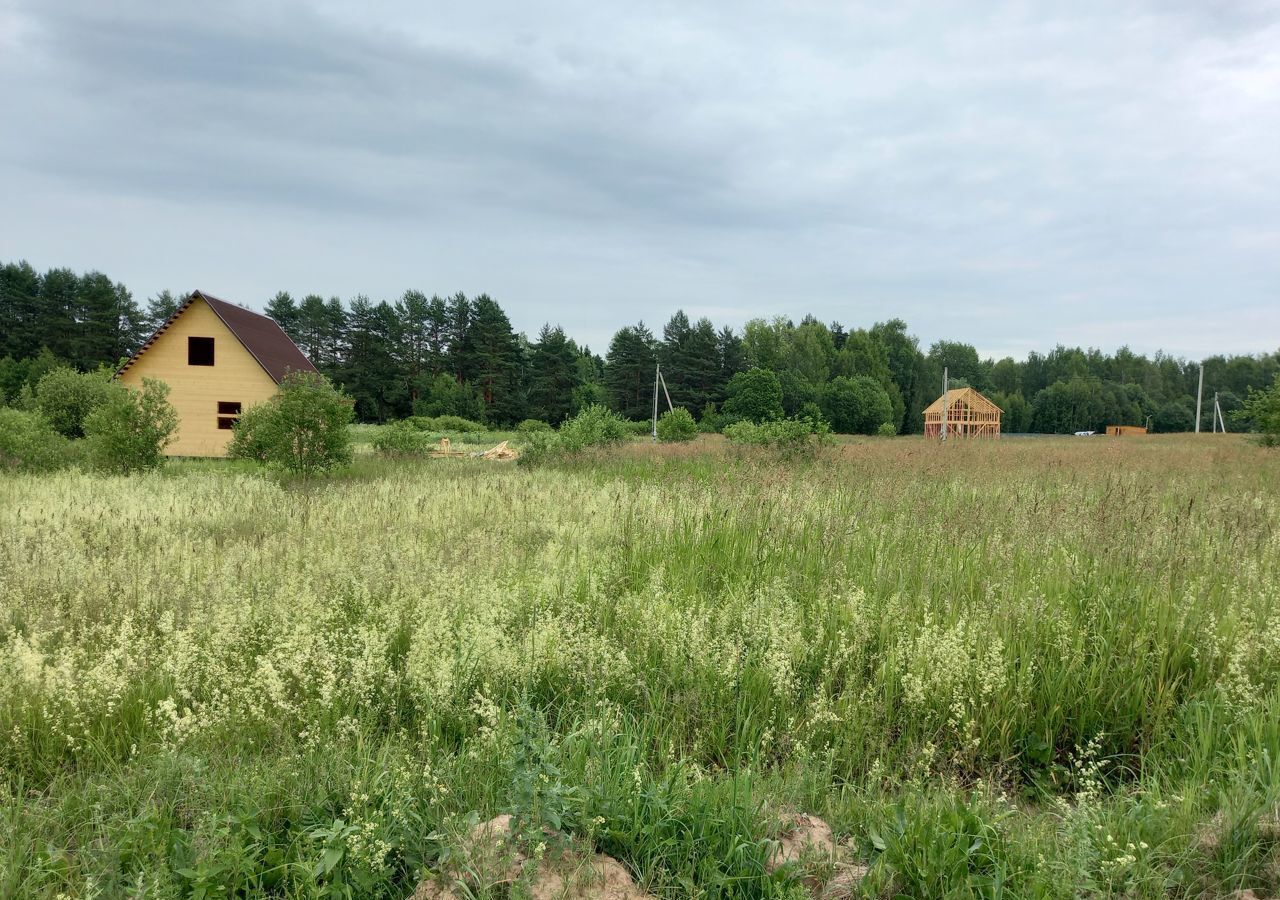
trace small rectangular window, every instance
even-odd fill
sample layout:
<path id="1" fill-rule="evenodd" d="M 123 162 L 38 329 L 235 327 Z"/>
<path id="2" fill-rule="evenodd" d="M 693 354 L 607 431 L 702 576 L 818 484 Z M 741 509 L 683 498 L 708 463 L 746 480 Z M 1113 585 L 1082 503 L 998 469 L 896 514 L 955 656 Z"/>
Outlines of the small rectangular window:
<path id="1" fill-rule="evenodd" d="M 218 416 L 217 421 L 219 430 L 231 430 L 238 420 L 242 410 L 242 406 L 241 402 L 235 401 L 217 401 L 217 408 Z"/>
<path id="2" fill-rule="evenodd" d="M 192 366 L 214 366 L 214 337 L 188 337 L 188 364 Z"/>

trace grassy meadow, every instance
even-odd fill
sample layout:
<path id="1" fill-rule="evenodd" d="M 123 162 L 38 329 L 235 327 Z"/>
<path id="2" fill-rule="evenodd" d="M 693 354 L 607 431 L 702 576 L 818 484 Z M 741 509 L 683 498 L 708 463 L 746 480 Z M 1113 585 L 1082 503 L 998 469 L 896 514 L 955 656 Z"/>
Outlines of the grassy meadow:
<path id="1" fill-rule="evenodd" d="M 715 436 L 680 446 L 638 442 L 539 469 L 467 459 L 386 461 L 362 454 L 347 474 L 314 483 L 283 482 L 245 464 L 171 463 L 162 473 L 118 478 L 72 472 L 0 478 L 0 897 L 405 897 L 454 851 L 469 822 L 512 810 L 570 833 L 619 859 L 658 897 L 809 897 L 803 884 L 763 865 L 785 812 L 822 815 L 870 871 L 854 895 L 934 897 L 1211 897 L 1280 890 L 1280 456 L 1235 436 L 1123 438 L 1031 439 L 940 446 L 915 438 L 853 440 L 804 461 L 733 448 Z"/>

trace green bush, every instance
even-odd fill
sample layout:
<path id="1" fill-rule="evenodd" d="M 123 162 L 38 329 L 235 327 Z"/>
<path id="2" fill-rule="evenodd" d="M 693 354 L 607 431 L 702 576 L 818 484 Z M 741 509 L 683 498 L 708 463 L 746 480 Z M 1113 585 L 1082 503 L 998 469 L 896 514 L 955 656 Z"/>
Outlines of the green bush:
<path id="1" fill-rule="evenodd" d="M 609 446 L 625 440 L 631 432 L 633 423 L 629 423 L 602 405 L 594 403 L 564 422 L 556 432 L 538 430 L 527 434 L 522 445 L 519 463 L 527 466 L 539 464 L 593 447 Z"/>
<path id="2" fill-rule="evenodd" d="M 879 382 L 868 376 L 838 376 L 821 388 L 821 410 L 836 432 L 846 434 L 875 434 L 882 423 L 889 421 L 893 418 L 892 402 L 887 391 Z"/>
<path id="3" fill-rule="evenodd" d="M 520 466 L 534 466 L 544 463 L 561 456 L 566 452 L 563 442 L 559 434 L 553 431 L 534 431 L 525 436 L 517 462 Z"/>
<path id="4" fill-rule="evenodd" d="M 525 419 L 516 426 L 516 432 L 523 435 L 527 435 L 539 432 L 550 432 L 553 430 L 550 424 L 544 421 L 537 419 Z"/>
<path id="5" fill-rule="evenodd" d="M 769 370 L 758 368 L 753 368 L 745 372 L 736 373 L 727 385 L 728 398 L 724 405 L 724 412 L 733 418 L 758 422 L 782 418 L 784 414 L 782 386 L 777 374 Z"/>
<path id="6" fill-rule="evenodd" d="M 69 438 L 84 437 L 84 422 L 90 414 L 108 400 L 113 384 L 108 375 L 100 372 L 90 373 L 81 373 L 70 367 L 60 366 L 41 377 L 35 388 L 35 407 L 56 431 Z"/>
<path id="7" fill-rule="evenodd" d="M 164 463 L 164 449 L 174 438 L 178 425 L 178 415 L 168 400 L 169 386 L 161 381 L 144 377 L 141 390 L 134 390 L 118 384 L 112 384 L 107 399 L 87 416 L 83 424 L 90 461 L 95 467 L 105 471 L 124 474 L 158 468 Z"/>
<path id="8" fill-rule="evenodd" d="M 406 421 L 394 421 L 378 428 L 371 441 L 375 451 L 380 455 L 386 457 L 404 457 L 425 455 L 431 447 L 431 441 L 427 434 Z"/>
<path id="9" fill-rule="evenodd" d="M 558 434 L 566 450 L 573 452 L 589 447 L 606 446 L 624 441 L 631 432 L 631 426 L 619 416 L 602 405 L 593 404 L 566 421 L 561 425 Z"/>
<path id="10" fill-rule="evenodd" d="M 897 435 L 898 431 L 895 425 L 891 422 L 884 422 L 879 427 L 876 432 L 879 437 L 893 437 Z"/>
<path id="11" fill-rule="evenodd" d="M 664 413 L 657 422 L 657 435 L 660 441 L 667 442 L 687 442 L 693 440 L 698 434 L 698 426 L 689 412 L 683 408 L 677 408 Z"/>
<path id="12" fill-rule="evenodd" d="M 57 432 L 40 413 L 0 407 L 0 470 L 19 471 L 49 471 L 71 462 L 74 457 L 74 446 L 72 442 Z"/>
<path id="13" fill-rule="evenodd" d="M 1241 417 L 1250 420 L 1258 433 L 1260 442 L 1265 446 L 1280 446 L 1280 374 L 1277 374 L 1271 387 L 1264 390 L 1252 390 L 1241 411 Z"/>
<path id="14" fill-rule="evenodd" d="M 788 454 L 810 451 L 829 443 L 831 439 L 831 428 L 823 421 L 801 416 L 787 419 L 770 420 L 759 424 L 744 420 L 727 426 L 724 431 L 725 437 L 736 443 L 765 447 Z"/>
<path id="15" fill-rule="evenodd" d="M 353 415 L 353 405 L 349 398 L 333 387 L 325 377 L 315 373 L 295 373 L 285 378 L 278 393 L 265 403 L 249 409 L 236 424 L 229 452 L 233 458 L 255 459 L 282 470 L 305 477 L 310 477 L 347 464 L 352 458 L 352 443 L 349 428 Z"/>
<path id="16" fill-rule="evenodd" d="M 433 432 L 466 433 L 488 431 L 488 426 L 476 421 L 453 415 L 425 416 L 414 415 L 405 420 L 420 431 Z"/>
<path id="17" fill-rule="evenodd" d="M 232 439 L 228 446 L 228 457 L 235 459 L 249 459 L 265 464 L 269 462 L 270 445 L 268 441 L 271 431 L 269 424 L 272 409 L 265 403 L 245 408 L 234 426 Z"/>

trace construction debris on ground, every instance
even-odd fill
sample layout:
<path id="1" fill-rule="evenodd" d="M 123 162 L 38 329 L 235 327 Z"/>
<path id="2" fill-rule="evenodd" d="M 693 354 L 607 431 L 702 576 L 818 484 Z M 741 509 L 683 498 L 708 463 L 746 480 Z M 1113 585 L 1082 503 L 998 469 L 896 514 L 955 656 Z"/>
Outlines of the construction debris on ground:
<path id="1" fill-rule="evenodd" d="M 510 461 L 519 458 L 519 451 L 509 446 L 508 441 L 503 441 L 494 447 L 482 452 L 468 452 L 453 449 L 449 438 L 442 437 L 437 446 L 430 454 L 432 458 L 464 458 L 468 457 L 493 461 Z"/>

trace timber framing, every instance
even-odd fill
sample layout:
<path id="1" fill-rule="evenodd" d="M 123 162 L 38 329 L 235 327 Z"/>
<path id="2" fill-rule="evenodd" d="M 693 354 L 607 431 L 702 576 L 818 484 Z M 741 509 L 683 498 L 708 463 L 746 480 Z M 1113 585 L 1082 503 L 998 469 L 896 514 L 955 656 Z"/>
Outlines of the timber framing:
<path id="1" fill-rule="evenodd" d="M 1000 436 L 1002 410 L 983 395 L 974 389 L 968 387 L 950 390 L 924 410 L 924 433 L 926 438 L 937 438 L 941 437 L 944 413 L 946 418 L 946 436 L 951 437 L 985 437 L 996 438 Z"/>

